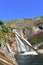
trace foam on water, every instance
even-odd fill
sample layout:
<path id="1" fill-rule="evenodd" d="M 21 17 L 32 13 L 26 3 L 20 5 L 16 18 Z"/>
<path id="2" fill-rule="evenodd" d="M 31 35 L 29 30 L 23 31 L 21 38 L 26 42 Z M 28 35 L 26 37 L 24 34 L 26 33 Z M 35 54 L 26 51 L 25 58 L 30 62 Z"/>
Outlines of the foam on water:
<path id="1" fill-rule="evenodd" d="M 37 54 L 34 50 L 34 52 L 25 52 L 22 54 L 20 55 L 38 55 L 38 52 Z"/>

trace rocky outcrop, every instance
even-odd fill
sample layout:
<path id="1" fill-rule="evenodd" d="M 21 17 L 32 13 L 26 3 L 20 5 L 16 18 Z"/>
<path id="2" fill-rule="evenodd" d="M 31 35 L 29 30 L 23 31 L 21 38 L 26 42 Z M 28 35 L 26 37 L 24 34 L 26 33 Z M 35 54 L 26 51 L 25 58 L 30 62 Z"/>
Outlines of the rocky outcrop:
<path id="1" fill-rule="evenodd" d="M 37 41 L 36 42 L 37 42 L 38 38 L 37 36 L 41 36 L 43 34 L 43 29 L 41 29 L 37 26 L 33 26 L 32 28 L 28 28 L 26 27 L 22 29 L 23 34 L 24 38 L 26 38 L 30 43 L 34 44 L 35 42 L 35 40 Z M 43 39 L 41 37 L 39 38 Z M 35 38 L 37 38 L 37 40 L 35 39 Z"/>
<path id="2" fill-rule="evenodd" d="M 0 51 L 0 64 L 3 65 L 17 65 L 16 61 L 14 61 L 11 59 L 10 59 L 4 55 L 2 51 Z"/>

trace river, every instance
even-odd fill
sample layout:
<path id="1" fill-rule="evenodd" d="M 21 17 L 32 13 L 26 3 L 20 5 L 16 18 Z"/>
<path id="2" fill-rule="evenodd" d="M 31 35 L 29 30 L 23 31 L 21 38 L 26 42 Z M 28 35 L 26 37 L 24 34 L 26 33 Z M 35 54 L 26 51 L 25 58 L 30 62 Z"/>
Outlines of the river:
<path id="1" fill-rule="evenodd" d="M 16 60 L 18 63 L 18 65 L 43 65 L 43 55 L 15 55 Z"/>

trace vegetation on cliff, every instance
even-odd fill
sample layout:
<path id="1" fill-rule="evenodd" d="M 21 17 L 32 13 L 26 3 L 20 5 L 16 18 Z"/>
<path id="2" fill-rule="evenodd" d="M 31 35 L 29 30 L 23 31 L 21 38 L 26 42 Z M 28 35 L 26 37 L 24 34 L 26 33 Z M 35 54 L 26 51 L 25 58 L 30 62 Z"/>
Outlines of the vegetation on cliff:
<path id="1" fill-rule="evenodd" d="M 14 35 L 12 31 L 12 28 L 17 28 L 21 29 L 27 27 L 29 29 L 33 27 L 33 26 L 37 26 L 40 27 L 40 25 L 43 29 L 43 16 L 39 16 L 41 17 L 29 18 L 24 18 L 20 20 L 17 19 L 13 20 L 8 20 L 4 22 L 2 21 L 0 21 L 0 43 L 1 45 L 3 39 L 5 44 L 6 40 L 6 33 L 7 33 L 14 37 Z M 42 40 L 43 40 L 42 37 L 43 39 L 43 33 L 41 33 L 37 35 L 32 37 L 32 38 L 29 39 L 29 41 L 33 43 L 33 44 Z M 11 40 L 9 40 L 9 43 L 11 43 Z M 33 42 L 33 40 L 34 40 L 34 41 Z"/>
<path id="2" fill-rule="evenodd" d="M 40 17 L 30 18 L 25 18 L 21 19 L 9 20 L 6 21 L 5 24 L 13 28 L 21 28 L 25 27 L 32 28 L 34 26 L 39 25 L 39 24 L 43 26 L 43 16 L 38 16 Z"/>
<path id="3" fill-rule="evenodd" d="M 2 42 L 4 45 L 6 42 L 6 34 L 12 34 L 13 35 L 12 29 L 3 23 L 3 21 L 0 21 L 0 46 Z"/>

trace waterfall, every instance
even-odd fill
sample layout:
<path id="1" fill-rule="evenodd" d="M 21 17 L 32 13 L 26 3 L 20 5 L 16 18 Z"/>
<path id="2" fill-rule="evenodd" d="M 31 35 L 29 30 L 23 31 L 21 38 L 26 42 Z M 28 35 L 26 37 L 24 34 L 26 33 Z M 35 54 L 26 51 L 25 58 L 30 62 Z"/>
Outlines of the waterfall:
<path id="1" fill-rule="evenodd" d="M 33 46 L 36 50 L 37 49 L 42 45 L 43 45 L 43 42 L 38 43 L 40 44 L 36 44 Z"/>
<path id="2" fill-rule="evenodd" d="M 38 53 L 36 49 L 25 39 L 19 35 L 19 33 L 14 30 L 12 31 L 15 32 L 16 42 L 17 46 L 17 50 L 20 51 L 25 51 L 25 52 L 21 54 L 23 55 L 28 55 L 26 54 L 30 55 L 29 54 L 33 55 L 37 55 Z"/>
<path id="3" fill-rule="evenodd" d="M 17 35 L 16 36 L 16 40 L 17 44 L 16 42 L 17 46 L 17 50 L 20 51 L 27 51 L 26 47 L 25 46 L 22 41 L 21 41 Z"/>

